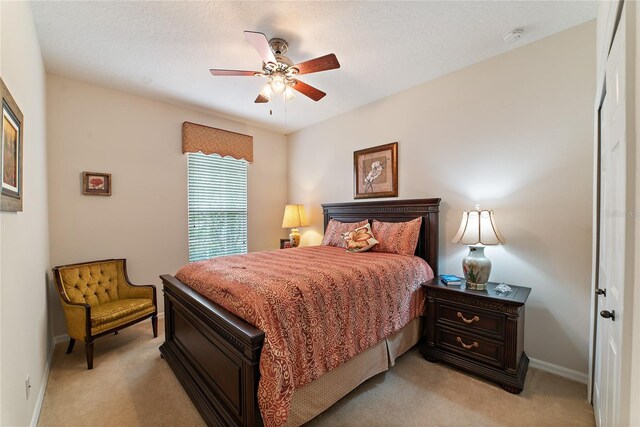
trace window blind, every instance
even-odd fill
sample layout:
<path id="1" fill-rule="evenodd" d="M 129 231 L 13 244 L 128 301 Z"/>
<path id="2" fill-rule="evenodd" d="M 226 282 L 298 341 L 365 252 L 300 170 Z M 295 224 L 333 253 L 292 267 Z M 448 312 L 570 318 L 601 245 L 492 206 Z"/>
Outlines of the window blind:
<path id="1" fill-rule="evenodd" d="M 228 158 L 222 158 L 217 155 L 205 155 L 201 153 L 188 153 L 188 215 L 189 237 L 189 262 L 225 255 L 247 253 L 247 161 Z"/>

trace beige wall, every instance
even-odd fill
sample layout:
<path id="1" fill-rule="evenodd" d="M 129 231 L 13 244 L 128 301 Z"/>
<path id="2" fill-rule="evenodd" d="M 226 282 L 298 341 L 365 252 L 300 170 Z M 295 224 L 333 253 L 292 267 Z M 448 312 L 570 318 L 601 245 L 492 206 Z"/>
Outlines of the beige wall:
<path id="1" fill-rule="evenodd" d="M 450 242 L 458 227 L 462 210 L 472 208 L 476 204 L 495 210 L 498 224 L 507 241 L 506 246 L 490 247 L 485 251 L 493 263 L 492 280 L 533 287 L 526 309 L 526 351 L 531 357 L 582 373 L 587 373 L 591 260 L 593 98 L 595 81 L 595 22 L 590 22 L 469 67 L 295 133 L 289 137 L 289 200 L 304 203 L 310 208 L 312 225 L 303 233 L 302 244 L 319 244 L 322 227 L 320 203 L 353 200 L 353 150 L 399 141 L 399 198 L 441 197 L 440 271 L 461 275 L 461 261 L 468 249 Z"/>
<path id="2" fill-rule="evenodd" d="M 47 76 L 51 265 L 118 257 L 127 257 L 130 277 L 134 283 L 160 285 L 159 274 L 172 273 L 188 262 L 187 219 L 187 157 L 181 153 L 181 125 L 184 120 L 248 134 L 254 136 L 254 163 L 248 167 L 248 235 L 250 251 L 276 249 L 284 232 L 280 227 L 287 196 L 287 152 L 285 136 L 204 113 L 57 76 Z M 113 190 L 111 197 L 83 196 L 81 192 L 81 171 L 107 172 L 112 174 Z M 55 317 L 54 334 L 66 333 L 58 301 L 52 301 Z M 160 311 L 164 307 L 160 297 Z"/>
<path id="3" fill-rule="evenodd" d="M 634 311 L 633 332 L 633 346 L 631 360 L 636 361 L 640 359 L 640 310 L 637 308 L 640 307 L 640 262 L 635 261 L 634 288 L 633 294 L 634 298 L 633 307 L 637 307 Z M 640 216 L 640 181 L 640 90 L 635 90 L 635 181 L 636 185 L 635 190 L 635 205 L 634 210 L 636 217 Z M 635 78 L 635 87 L 640 89 L 640 7 L 635 4 Z M 640 402 L 640 367 L 637 363 L 633 363 L 632 366 L 630 402 Z M 636 219 L 635 232 L 635 248 L 636 260 L 640 254 L 640 226 Z M 640 405 L 635 404 L 631 406 L 630 420 L 640 420 Z"/>
<path id="4" fill-rule="evenodd" d="M 23 153 L 23 185 L 24 193 L 23 212 L 17 213 L 1 212 L 0 217 L 0 376 L 0 426 L 30 425 L 38 399 L 44 391 L 44 380 L 51 347 L 50 332 L 48 321 L 46 276 L 49 265 L 46 164 L 45 74 L 29 4 L 25 2 L 1 2 L 1 45 L 0 74 L 24 116 Z M 31 393 L 27 401 L 25 392 L 25 379 L 28 374 L 31 379 Z"/>

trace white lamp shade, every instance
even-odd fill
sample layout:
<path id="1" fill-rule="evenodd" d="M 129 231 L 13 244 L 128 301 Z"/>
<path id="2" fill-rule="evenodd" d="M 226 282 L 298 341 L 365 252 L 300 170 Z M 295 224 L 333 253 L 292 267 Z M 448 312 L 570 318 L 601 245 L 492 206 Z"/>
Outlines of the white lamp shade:
<path id="1" fill-rule="evenodd" d="M 280 74 L 275 74 L 271 79 L 271 86 L 274 92 L 279 94 L 284 92 L 286 86 L 284 77 Z"/>
<path id="2" fill-rule="evenodd" d="M 260 92 L 260 94 L 268 100 L 272 100 L 271 99 L 273 92 L 273 91 L 270 84 L 268 83 L 266 84 L 265 84 Z"/>
<path id="3" fill-rule="evenodd" d="M 304 207 L 303 205 L 297 204 L 290 205 L 286 205 L 282 224 L 282 228 L 291 228 L 304 227 L 309 225 Z"/>
<path id="4" fill-rule="evenodd" d="M 463 212 L 460 227 L 452 241 L 454 243 L 461 243 L 467 245 L 491 245 L 504 244 L 505 240 L 496 225 L 494 217 L 494 212 L 490 210 L 481 210 L 477 209 Z"/>
<path id="5" fill-rule="evenodd" d="M 294 90 L 289 86 L 287 86 L 284 91 L 284 97 L 285 101 L 289 101 L 295 98 L 296 96 Z"/>

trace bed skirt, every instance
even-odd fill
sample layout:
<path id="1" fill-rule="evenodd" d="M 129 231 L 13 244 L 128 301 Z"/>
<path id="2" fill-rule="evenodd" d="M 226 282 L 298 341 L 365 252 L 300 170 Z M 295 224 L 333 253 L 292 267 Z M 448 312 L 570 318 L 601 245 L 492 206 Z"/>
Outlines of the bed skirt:
<path id="1" fill-rule="evenodd" d="M 388 369 L 395 364 L 395 359 L 403 354 L 415 345 L 419 341 L 422 329 L 421 318 L 417 318 L 407 324 L 404 328 L 359 354 L 350 360 L 301 388 L 293 392 L 290 412 L 285 427 L 295 427 L 304 424 L 323 412 L 366 380 Z"/>

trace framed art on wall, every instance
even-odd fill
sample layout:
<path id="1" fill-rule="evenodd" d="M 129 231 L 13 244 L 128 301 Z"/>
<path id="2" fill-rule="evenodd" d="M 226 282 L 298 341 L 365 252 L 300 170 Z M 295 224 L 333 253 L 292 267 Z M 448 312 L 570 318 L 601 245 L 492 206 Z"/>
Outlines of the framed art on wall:
<path id="1" fill-rule="evenodd" d="M 2 173 L 0 210 L 4 211 L 17 212 L 22 211 L 23 193 L 23 116 L 21 111 L 2 80 L 0 79 L 1 86 L 2 108 L 2 132 L 1 163 Z"/>
<path id="2" fill-rule="evenodd" d="M 91 195 L 110 196 L 112 184 L 111 183 L 111 174 L 107 173 L 83 172 L 83 195 Z"/>
<path id="3" fill-rule="evenodd" d="M 398 197 L 398 165 L 397 158 L 398 142 L 392 143 L 360 150 L 354 152 L 354 199 L 365 198 L 394 197 Z"/>
<path id="4" fill-rule="evenodd" d="M 284 249 L 291 248 L 291 246 L 290 239 L 280 239 L 280 249 Z"/>

